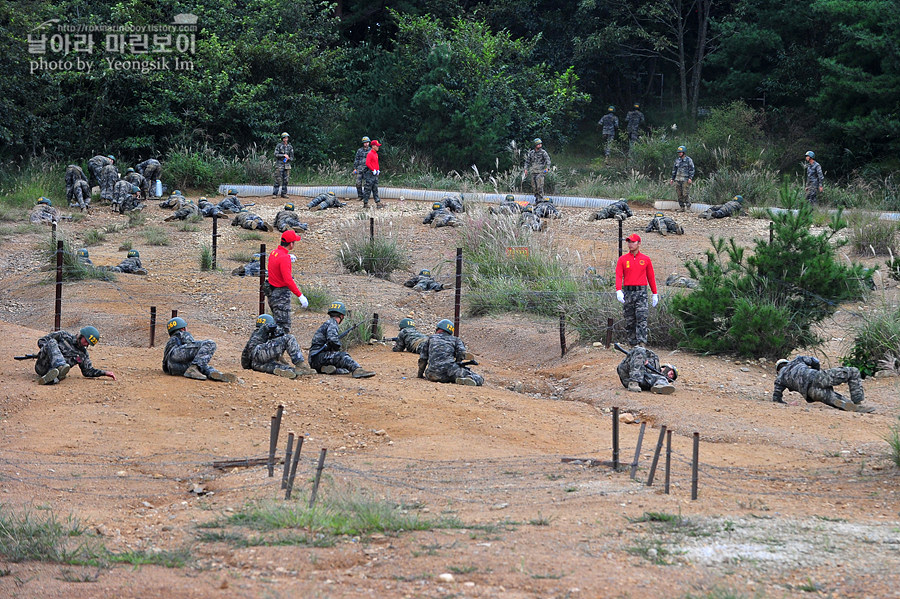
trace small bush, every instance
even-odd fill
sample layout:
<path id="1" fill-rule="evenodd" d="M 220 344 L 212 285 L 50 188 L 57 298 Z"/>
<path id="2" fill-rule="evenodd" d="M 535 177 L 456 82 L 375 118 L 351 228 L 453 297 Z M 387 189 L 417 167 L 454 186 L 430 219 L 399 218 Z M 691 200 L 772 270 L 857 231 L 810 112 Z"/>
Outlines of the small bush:
<path id="1" fill-rule="evenodd" d="M 105 233 L 97 229 L 91 229 L 84 233 L 83 241 L 86 246 L 92 246 L 97 245 L 102 243 L 106 240 Z"/>
<path id="2" fill-rule="evenodd" d="M 749 168 L 739 170 L 725 169 L 714 172 L 707 178 L 700 181 L 696 188 L 692 190 L 692 201 L 713 205 L 722 204 L 730 200 L 736 195 L 742 195 L 745 201 L 745 207 L 753 206 L 770 206 L 774 204 L 778 196 L 777 174 L 770 170 Z"/>
<path id="3" fill-rule="evenodd" d="M 124 240 L 119 246 L 118 250 L 121 251 L 129 251 L 134 248 L 133 247 L 133 242 L 130 240 Z"/>
<path id="4" fill-rule="evenodd" d="M 580 295 L 574 303 L 567 308 L 567 323 L 578 332 L 581 342 L 604 342 L 607 334 L 607 320 L 612 317 L 614 323 L 612 341 L 624 339 L 625 333 L 622 306 L 616 299 L 614 287 L 610 284 L 605 290 Z M 678 347 L 678 341 L 681 336 L 680 321 L 672 315 L 672 295 L 662 292 L 657 307 L 649 309 L 648 316 L 649 342 L 652 346 L 667 349 L 674 349 Z"/>
<path id="5" fill-rule="evenodd" d="M 62 275 L 64 281 L 96 280 L 109 281 L 115 281 L 114 273 L 96 268 L 78 261 L 75 252 L 67 240 L 63 240 L 63 252 Z M 49 238 L 44 247 L 44 254 L 46 262 L 51 266 L 51 272 L 55 273 L 57 261 L 57 245 Z"/>
<path id="6" fill-rule="evenodd" d="M 328 289 L 317 287 L 303 287 L 302 291 L 309 303 L 308 310 L 315 312 L 321 312 L 334 301 L 334 297 Z"/>
<path id="7" fill-rule="evenodd" d="M 873 375 L 878 369 L 879 361 L 887 359 L 891 355 L 900 355 L 900 308 L 885 305 L 873 314 L 869 314 L 854 328 L 854 341 L 848 353 L 840 361 L 845 366 L 850 366 L 858 368 L 864 377 Z"/>
<path id="8" fill-rule="evenodd" d="M 242 264 L 246 264 L 250 262 L 253 257 L 253 253 L 246 251 L 236 251 L 229 254 L 228 259 Z M 304 289 L 304 295 L 306 292 Z"/>
<path id="9" fill-rule="evenodd" d="M 898 226 L 897 222 L 888 220 L 881 220 L 871 216 L 862 214 L 855 214 L 848 218 L 850 223 L 849 232 L 849 242 L 851 247 L 857 255 L 885 256 L 894 254 L 898 252 L 898 247 L 896 242 Z"/>
<path id="10" fill-rule="evenodd" d="M 142 211 L 138 210 L 133 210 L 128 212 L 127 217 L 127 227 L 132 228 L 142 226 L 147 222 L 147 216 Z"/>
<path id="11" fill-rule="evenodd" d="M 263 238 L 261 234 L 255 231 L 251 231 L 249 232 L 243 232 L 238 234 L 238 238 L 243 241 L 261 241 Z"/>
<path id="12" fill-rule="evenodd" d="M 340 329 L 341 333 L 355 326 L 356 328 L 342 340 L 343 348 L 348 349 L 355 346 L 367 344 L 372 339 L 381 339 L 383 335 L 383 328 L 380 322 L 373 335 L 372 326 L 372 318 L 373 312 L 369 306 L 363 306 L 363 307 L 352 311 L 341 324 Z"/>
<path id="13" fill-rule="evenodd" d="M 84 535 L 84 529 L 79 522 L 71 517 L 64 521 L 59 521 L 52 512 L 39 515 L 26 511 L 19 514 L 10 513 L 7 506 L 0 505 L 0 554 L 8 561 L 15 563 L 31 561 L 70 563 L 86 560 L 96 553 L 93 547 L 86 542 L 73 543 L 72 539 Z"/>
<path id="14" fill-rule="evenodd" d="M 890 458 L 896 467 L 900 467 L 900 417 L 894 425 L 890 427 L 889 431 L 885 438 L 890 448 Z"/>
<path id="15" fill-rule="evenodd" d="M 143 232 L 148 245 L 155 246 L 166 246 L 170 245 L 170 241 L 165 230 L 159 227 L 149 227 Z"/>
<path id="16" fill-rule="evenodd" d="M 892 257 L 885 263 L 885 268 L 888 274 L 891 278 L 895 280 L 900 281 L 900 257 Z"/>
<path id="17" fill-rule="evenodd" d="M 675 150 L 682 142 L 669 138 L 665 129 L 653 130 L 651 135 L 642 137 L 633 147 L 629 155 L 629 163 L 634 170 L 645 174 L 654 179 L 668 180 L 670 176 L 672 167 L 676 156 Z"/>
<path id="18" fill-rule="evenodd" d="M 201 231 L 198 225 L 192 223 L 188 220 L 183 221 L 179 221 L 175 226 L 175 230 L 179 232 L 193 233 Z"/>
<path id="19" fill-rule="evenodd" d="M 210 245 L 205 243 L 201 245 L 200 258 L 199 257 L 201 271 L 208 271 L 213 270 L 213 260 L 212 249 Z"/>
<path id="20" fill-rule="evenodd" d="M 358 223 L 352 223 L 346 226 L 342 226 L 341 237 L 341 244 L 337 257 L 342 266 L 350 272 L 364 272 L 386 280 L 393 271 L 406 269 L 409 263 L 407 257 L 408 253 L 400 244 L 390 227 L 385 227 L 385 223 L 380 218 L 376 225 L 376 235 L 370 239 L 368 221 L 364 221 L 366 226 L 362 226 Z"/>

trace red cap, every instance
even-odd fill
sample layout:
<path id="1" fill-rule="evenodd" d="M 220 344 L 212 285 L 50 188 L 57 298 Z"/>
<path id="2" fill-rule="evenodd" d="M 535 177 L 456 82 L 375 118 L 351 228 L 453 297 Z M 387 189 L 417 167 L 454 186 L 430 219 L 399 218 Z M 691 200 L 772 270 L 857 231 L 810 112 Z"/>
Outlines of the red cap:
<path id="1" fill-rule="evenodd" d="M 641 242 L 641 237 L 637 234 L 636 233 L 626 238 L 626 241 L 633 242 Z"/>
<path id="2" fill-rule="evenodd" d="M 379 140 L 373 140 L 370 142 L 370 146 L 378 146 L 382 145 L 377 141 Z"/>
<path id="3" fill-rule="evenodd" d="M 293 230 L 289 229 L 283 233 L 281 237 L 281 241 L 285 243 L 290 243 L 300 241 L 301 237 Z"/>

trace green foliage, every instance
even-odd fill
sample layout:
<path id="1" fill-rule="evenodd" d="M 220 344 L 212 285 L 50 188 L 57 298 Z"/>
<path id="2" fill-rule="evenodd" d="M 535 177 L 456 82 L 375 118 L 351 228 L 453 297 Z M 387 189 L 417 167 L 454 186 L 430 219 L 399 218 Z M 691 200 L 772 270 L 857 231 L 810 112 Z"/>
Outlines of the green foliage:
<path id="1" fill-rule="evenodd" d="M 615 298 L 615 288 L 611 285 L 615 274 L 611 272 L 608 279 L 610 283 L 601 287 L 595 287 L 596 291 L 582 293 L 567 308 L 567 326 L 576 329 L 582 342 L 602 342 L 606 340 L 608 318 L 612 318 L 614 323 L 613 339 L 620 339 L 624 337 L 625 331 L 621 305 Z M 648 311 L 649 341 L 655 348 L 676 349 L 680 338 L 681 321 L 673 316 L 673 299 L 676 295 L 662 292 L 657 306 Z"/>
<path id="2" fill-rule="evenodd" d="M 142 211 L 133 210 L 135 211 L 129 211 L 127 215 L 127 228 L 133 228 L 142 226 L 146 223 L 147 219 L 146 214 Z"/>
<path id="3" fill-rule="evenodd" d="M 105 281 L 112 281 L 116 280 L 114 273 L 85 264 L 77 260 L 76 251 L 72 249 L 70 242 L 63 239 L 63 248 L 62 276 L 64 281 L 98 280 Z M 46 262 L 51 266 L 52 280 L 55 280 L 55 276 L 57 260 L 57 245 L 50 239 L 46 240 L 43 251 Z"/>
<path id="4" fill-rule="evenodd" d="M 315 312 L 321 312 L 335 300 L 334 296 L 328 289 L 317 287 L 310 287 L 304 286 L 302 290 L 309 303 L 308 310 Z"/>
<path id="5" fill-rule="evenodd" d="M 342 333 L 350 328 L 355 327 L 352 332 L 342 339 L 343 348 L 347 349 L 357 346 L 366 344 L 373 339 L 381 339 L 383 336 L 383 327 L 381 323 L 378 324 L 373 335 L 372 325 L 373 311 L 371 306 L 365 305 L 354 310 L 350 311 L 340 325 L 340 332 Z"/>
<path id="6" fill-rule="evenodd" d="M 852 366 L 858 368 L 864 377 L 873 375 L 879 368 L 879 362 L 883 360 L 890 360 L 892 356 L 900 356 L 900 309 L 884 304 L 880 309 L 860 321 L 854 328 L 854 341 L 848 353 L 841 359 L 841 363 L 846 366 Z"/>
<path id="7" fill-rule="evenodd" d="M 84 233 L 83 237 L 83 241 L 86 246 L 91 246 L 98 245 L 102 243 L 106 240 L 105 233 L 97 229 L 90 229 Z"/>
<path id="8" fill-rule="evenodd" d="M 167 246 L 171 243 L 165 230 L 165 229 L 158 227 L 148 227 L 143 232 L 148 245 L 155 246 Z"/>
<path id="9" fill-rule="evenodd" d="M 65 190 L 61 182 L 64 175 L 65 166 L 58 163 L 44 160 L 34 159 L 20 164 L 0 164 L 0 206 L 6 209 L 30 210 L 40 197 L 46 197 L 52 200 L 53 204 L 58 207 L 65 205 Z M 5 125 L 0 123 L 0 133 Z"/>
<path id="10" fill-rule="evenodd" d="M 352 222 L 348 225 L 342 225 L 340 240 L 341 245 L 337 253 L 337 257 L 341 265 L 350 272 L 364 272 L 386 280 L 394 270 L 401 270 L 408 267 L 408 252 L 401 245 L 392 231 L 380 218 L 376 224 L 374 238 L 369 238 L 369 221 Z"/>
<path id="11" fill-rule="evenodd" d="M 850 223 L 849 232 L 849 244 L 857 255 L 883 256 L 898 253 L 897 236 L 898 226 L 897 221 L 881 220 L 874 216 L 863 214 L 854 214 L 848 219 Z"/>
<path id="12" fill-rule="evenodd" d="M 713 205 L 722 204 L 730 200 L 736 195 L 743 195 L 745 211 L 752 206 L 771 206 L 778 200 L 778 178 L 775 172 L 767 169 L 750 168 L 736 169 L 725 168 L 711 173 L 709 177 L 702 180 L 691 190 L 692 201 Z"/>
<path id="13" fill-rule="evenodd" d="M 758 168 L 764 166 L 764 151 L 767 146 L 762 130 L 762 113 L 752 109 L 742 102 L 737 101 L 723 107 L 712 109 L 710 116 L 703 120 L 698 129 L 689 152 L 698 167 L 709 173 L 725 169 L 741 170 L 753 167 Z"/>
<path id="14" fill-rule="evenodd" d="M 900 467 L 900 417 L 898 417 L 898 421 L 891 426 L 888 433 L 885 437 L 885 440 L 888 444 L 890 448 L 890 453 L 889 455 L 891 460 L 895 466 Z"/>
<path id="15" fill-rule="evenodd" d="M 124 240 L 119 246 L 118 250 L 121 251 L 126 251 L 126 252 L 132 249 L 133 249 L 133 242 L 130 240 Z"/>
<path id="16" fill-rule="evenodd" d="M 6 561 L 17 563 L 28 561 L 67 563 L 73 563 L 86 558 L 93 553 L 91 545 L 85 541 L 73 543 L 73 539 L 80 537 L 84 534 L 84 527 L 76 520 L 70 517 L 64 521 L 60 521 L 53 513 L 35 514 L 27 510 L 20 513 L 12 513 L 7 506 L 0 505 L 0 553 Z"/>
<path id="17" fill-rule="evenodd" d="M 255 231 L 250 231 L 248 232 L 242 232 L 238 234 L 238 238 L 243 241 L 261 241 L 263 238 L 261 234 Z"/>
<path id="18" fill-rule="evenodd" d="M 212 249 L 209 244 L 205 243 L 201 245 L 199 260 L 201 271 L 208 271 L 213 270 L 213 260 Z"/>
<path id="19" fill-rule="evenodd" d="M 888 274 L 891 278 L 895 280 L 900 281 L 900 257 L 892 257 L 885 263 L 885 268 Z"/>

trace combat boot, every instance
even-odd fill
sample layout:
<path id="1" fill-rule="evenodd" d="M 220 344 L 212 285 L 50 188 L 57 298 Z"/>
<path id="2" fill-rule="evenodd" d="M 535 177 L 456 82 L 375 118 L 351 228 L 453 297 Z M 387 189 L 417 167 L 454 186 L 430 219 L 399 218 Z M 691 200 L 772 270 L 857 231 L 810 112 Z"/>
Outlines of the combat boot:
<path id="1" fill-rule="evenodd" d="M 684 234 L 684 230 L 682 226 L 680 225 L 678 225 L 676 229 L 676 234 L 678 235 L 682 235 Z"/>
<path id="2" fill-rule="evenodd" d="M 229 373 L 225 373 L 217 371 L 216 369 L 210 368 L 206 374 L 207 378 L 214 381 L 231 383 L 236 381 L 236 375 Z"/>
<path id="3" fill-rule="evenodd" d="M 207 376 L 202 372 L 197 365 L 191 364 L 185 372 L 183 376 L 190 379 L 197 380 L 206 380 Z"/>
<path id="4" fill-rule="evenodd" d="M 331 375 L 335 373 L 337 369 L 335 366 L 329 364 L 321 367 L 319 372 L 323 373 L 321 374 Z"/>
<path id="5" fill-rule="evenodd" d="M 477 386 L 477 382 L 473 379 L 469 377 L 460 377 L 455 379 L 455 384 L 459 385 L 468 386 Z"/>
<path id="6" fill-rule="evenodd" d="M 280 376 L 285 378 L 292 379 L 296 378 L 297 374 L 294 370 L 286 367 L 277 367 L 279 368 L 274 368 L 273 372 L 276 376 Z"/>
<path id="7" fill-rule="evenodd" d="M 629 392 L 633 392 L 640 393 L 641 391 L 640 385 L 636 382 L 634 381 L 630 381 L 628 385 L 627 389 Z"/>
<path id="8" fill-rule="evenodd" d="M 656 394 L 667 395 L 674 393 L 675 389 L 674 385 L 668 384 L 656 384 L 651 387 L 651 392 Z"/>
<path id="9" fill-rule="evenodd" d="M 667 236 L 667 230 L 665 225 L 662 225 L 658 230 L 659 234 L 664 237 Z"/>
<path id="10" fill-rule="evenodd" d="M 71 368 L 70 364 L 65 363 L 57 367 L 58 373 L 56 379 L 63 380 L 67 375 Z"/>
<path id="11" fill-rule="evenodd" d="M 318 373 L 315 370 L 311 368 L 304 363 L 300 363 L 293 367 L 293 372 L 298 376 L 304 376 L 316 374 Z"/>
<path id="12" fill-rule="evenodd" d="M 376 373 L 371 371 L 368 371 L 360 367 L 353 371 L 352 377 L 357 379 L 374 377 Z"/>
<path id="13" fill-rule="evenodd" d="M 57 378 L 59 370 L 55 368 L 52 368 L 45 373 L 45 374 L 41 376 L 39 380 L 39 384 L 42 385 L 52 384 Z"/>

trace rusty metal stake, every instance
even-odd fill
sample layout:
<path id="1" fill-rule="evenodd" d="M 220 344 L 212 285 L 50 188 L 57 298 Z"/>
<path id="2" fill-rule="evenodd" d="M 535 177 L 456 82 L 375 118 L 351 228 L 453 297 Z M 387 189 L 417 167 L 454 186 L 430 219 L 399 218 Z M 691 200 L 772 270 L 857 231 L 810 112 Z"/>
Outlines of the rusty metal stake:
<path id="1" fill-rule="evenodd" d="M 656 445 L 652 462 L 647 482 L 647 486 L 652 486 L 655 474 L 667 429 L 666 425 L 661 425 L 658 441 Z"/>
<path id="2" fill-rule="evenodd" d="M 265 314 L 265 291 L 264 293 L 266 278 L 266 244 L 260 244 L 260 260 L 259 291 L 258 310 L 258 314 Z"/>
<path id="3" fill-rule="evenodd" d="M 57 241 L 56 264 L 56 279 L 55 300 L 54 331 L 59 331 L 61 327 L 62 290 L 63 286 L 63 261 L 64 241 Z"/>
<path id="4" fill-rule="evenodd" d="M 565 330 L 566 328 L 565 313 L 560 314 L 559 327 L 561 357 L 564 357 L 566 353 L 566 341 Z"/>
<path id="5" fill-rule="evenodd" d="M 327 450 L 326 448 L 322 448 L 320 452 L 316 473 L 309 503 L 310 509 L 314 506 L 316 499 L 321 476 L 324 465 L 325 458 Z"/>
<path id="6" fill-rule="evenodd" d="M 665 473 L 665 482 L 664 486 L 665 494 L 670 494 L 670 473 L 672 449 L 672 431 L 668 430 L 666 434 L 666 450 Z"/>
<path id="7" fill-rule="evenodd" d="M 613 453 L 612 458 L 614 471 L 618 471 L 620 466 L 619 459 L 620 459 L 619 448 L 619 407 L 612 407 L 612 433 Z"/>
<path id="8" fill-rule="evenodd" d="M 637 443 L 634 459 L 632 463 L 630 476 L 633 480 L 635 478 L 639 462 L 640 453 L 646 425 L 646 422 L 642 422 Z"/>
<path id="9" fill-rule="evenodd" d="M 613 318 L 607 318 L 607 327 L 605 345 L 606 349 L 610 348 L 612 340 L 613 329 L 614 323 Z"/>
<path id="10" fill-rule="evenodd" d="M 693 445 L 692 468 L 691 495 L 691 500 L 696 500 L 698 496 L 698 480 L 699 458 L 699 446 L 700 436 L 699 432 L 693 432 Z"/>
<path id="11" fill-rule="evenodd" d="M 461 293 L 462 275 L 463 261 L 462 248 L 457 248 L 456 253 L 456 267 L 455 288 L 454 311 L 454 336 L 459 337 L 461 302 Z"/>
<path id="12" fill-rule="evenodd" d="M 303 435 L 299 435 L 297 438 L 297 446 L 292 461 L 286 490 L 285 499 L 288 500 L 291 498 L 292 491 L 294 484 L 297 469 L 302 448 L 304 439 Z"/>
<path id="13" fill-rule="evenodd" d="M 155 343 L 155 335 L 157 315 L 157 311 L 155 306 L 151 306 L 150 311 L 150 340 L 149 347 L 154 347 Z"/>
<path id="14" fill-rule="evenodd" d="M 290 471 L 290 465 L 292 454 L 294 438 L 294 433 L 289 431 L 286 450 L 282 480 L 281 489 L 287 489 L 287 482 Z"/>
<path id="15" fill-rule="evenodd" d="M 268 477 L 274 477 L 275 454 L 277 446 L 277 442 L 280 430 L 281 421 L 284 409 L 284 405 L 279 405 L 275 416 L 272 416 L 270 432 L 269 460 L 268 463 Z"/>

